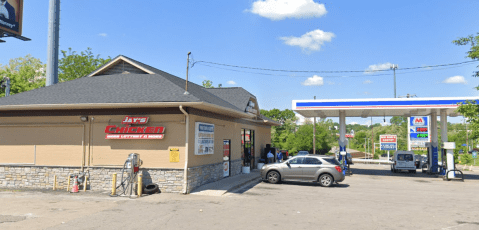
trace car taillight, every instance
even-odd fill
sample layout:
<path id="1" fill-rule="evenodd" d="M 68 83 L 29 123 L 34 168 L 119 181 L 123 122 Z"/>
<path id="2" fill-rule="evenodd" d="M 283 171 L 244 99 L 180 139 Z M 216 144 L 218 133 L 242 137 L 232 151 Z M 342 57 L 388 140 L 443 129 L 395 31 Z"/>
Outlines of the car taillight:
<path id="1" fill-rule="evenodd" d="M 342 171 L 341 167 L 339 166 L 335 166 L 335 169 L 339 172 L 341 173 Z"/>

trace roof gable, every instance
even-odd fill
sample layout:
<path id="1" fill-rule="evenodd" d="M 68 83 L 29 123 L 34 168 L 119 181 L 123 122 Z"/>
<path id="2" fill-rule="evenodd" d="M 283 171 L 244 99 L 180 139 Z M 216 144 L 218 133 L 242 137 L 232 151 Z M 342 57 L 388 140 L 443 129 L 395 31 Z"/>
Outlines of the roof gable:
<path id="1" fill-rule="evenodd" d="M 134 61 L 128 58 L 121 55 L 120 55 L 91 73 L 86 77 L 92 77 L 102 75 L 128 74 L 154 74 L 154 72 L 148 69 Z"/>

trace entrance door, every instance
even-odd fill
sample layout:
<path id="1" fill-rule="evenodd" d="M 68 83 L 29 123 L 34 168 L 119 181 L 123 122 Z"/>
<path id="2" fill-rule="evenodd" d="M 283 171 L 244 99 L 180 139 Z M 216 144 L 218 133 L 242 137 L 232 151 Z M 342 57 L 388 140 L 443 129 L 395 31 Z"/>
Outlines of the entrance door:
<path id="1" fill-rule="evenodd" d="M 223 176 L 226 177 L 230 176 L 230 163 L 231 159 L 230 154 L 230 145 L 231 141 L 229 140 L 224 140 L 223 143 Z"/>

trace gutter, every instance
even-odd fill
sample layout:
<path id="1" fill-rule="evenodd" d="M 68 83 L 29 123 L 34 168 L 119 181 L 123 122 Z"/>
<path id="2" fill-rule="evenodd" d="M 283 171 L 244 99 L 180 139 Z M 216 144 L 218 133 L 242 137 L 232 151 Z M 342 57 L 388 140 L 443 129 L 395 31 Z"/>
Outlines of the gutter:
<path id="1" fill-rule="evenodd" d="M 163 108 L 183 106 L 202 109 L 213 109 L 218 110 L 220 114 L 228 115 L 239 118 L 248 118 L 252 119 L 255 118 L 255 115 L 246 113 L 241 111 L 205 102 L 141 102 L 139 103 L 93 103 L 71 104 L 39 104 L 17 105 L 0 105 L 0 111 L 15 110 L 45 110 L 68 109 L 93 109 L 116 108 L 114 109 L 123 108 Z"/>
<path id="2" fill-rule="evenodd" d="M 188 170 L 188 161 L 189 149 L 188 145 L 189 139 L 189 114 L 184 110 L 182 105 L 180 105 L 179 108 L 181 112 L 185 115 L 185 139 L 185 157 L 184 176 L 184 189 L 183 194 L 187 194 L 188 192 Z"/>

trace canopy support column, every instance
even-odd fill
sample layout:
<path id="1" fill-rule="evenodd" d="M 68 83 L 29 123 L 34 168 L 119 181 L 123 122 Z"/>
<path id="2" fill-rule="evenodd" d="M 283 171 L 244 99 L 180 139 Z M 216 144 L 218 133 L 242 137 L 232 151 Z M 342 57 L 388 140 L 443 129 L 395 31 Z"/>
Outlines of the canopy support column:
<path id="1" fill-rule="evenodd" d="M 437 112 L 432 110 L 431 115 L 431 121 L 430 119 L 431 125 L 431 147 L 432 149 L 429 164 L 430 173 L 437 173 L 439 168 L 438 167 L 438 138 L 437 117 Z"/>
<path id="2" fill-rule="evenodd" d="M 445 150 L 447 151 L 441 150 L 441 154 L 443 165 L 443 166 L 444 167 L 444 163 L 446 162 L 447 168 L 447 170 L 454 170 L 454 154 L 452 149 Z M 447 111 L 445 110 L 441 110 L 440 114 L 441 124 L 441 139 L 442 143 L 448 142 L 448 138 L 447 133 L 448 129 L 447 126 Z M 453 172 L 449 174 L 449 177 L 453 178 L 455 176 Z M 446 171 L 444 169 L 443 167 L 443 172 L 442 171 L 441 175 L 444 175 Z"/>

